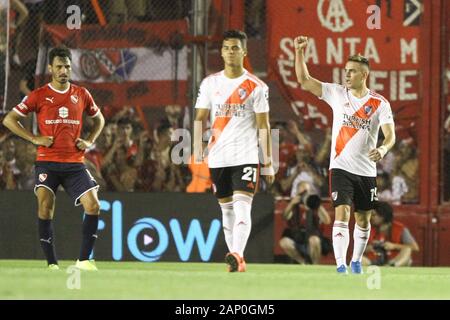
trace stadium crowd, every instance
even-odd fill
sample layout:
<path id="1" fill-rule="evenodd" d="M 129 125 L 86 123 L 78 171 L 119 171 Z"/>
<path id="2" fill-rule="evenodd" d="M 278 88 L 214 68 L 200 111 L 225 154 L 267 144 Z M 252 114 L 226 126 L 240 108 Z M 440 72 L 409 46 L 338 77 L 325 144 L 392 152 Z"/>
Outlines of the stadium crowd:
<path id="1" fill-rule="evenodd" d="M 179 141 L 171 142 L 171 136 L 175 129 L 184 128 L 189 130 L 189 123 L 185 122 L 182 106 L 171 105 L 164 108 L 165 112 L 146 129 L 134 108 L 127 106 L 119 110 L 107 111 L 107 123 L 97 142 L 85 155 L 86 166 L 100 185 L 102 191 L 185 192 L 198 171 L 202 169 L 185 164 L 177 165 L 171 161 L 171 150 Z M 288 121 L 273 121 L 272 129 L 279 129 L 279 143 L 273 147 L 279 149 L 279 167 L 274 184 L 268 189 L 261 180 L 260 190 L 270 192 L 276 197 L 295 197 L 298 187 L 303 182 L 309 183 L 315 192 L 324 198 L 328 197 L 328 165 L 331 140 L 331 129 L 305 131 L 297 120 Z M 418 200 L 418 186 L 415 182 L 418 178 L 418 159 L 413 139 L 407 139 L 399 143 L 379 164 L 378 191 L 379 199 L 393 204 L 414 203 Z M 2 127 L 0 135 L 0 190 L 32 190 L 34 186 L 34 178 L 33 167 L 36 147 L 20 139 L 12 136 Z M 189 192 L 210 192 L 210 182 L 202 184 L 200 188 L 190 187 Z M 89 129 L 89 121 L 85 129 Z"/>

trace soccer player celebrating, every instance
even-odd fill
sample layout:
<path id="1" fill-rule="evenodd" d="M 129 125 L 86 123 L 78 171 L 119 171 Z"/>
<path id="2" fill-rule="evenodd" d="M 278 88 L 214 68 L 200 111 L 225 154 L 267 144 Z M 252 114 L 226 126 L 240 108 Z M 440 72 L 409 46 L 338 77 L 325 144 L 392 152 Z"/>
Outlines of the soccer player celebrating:
<path id="1" fill-rule="evenodd" d="M 237 30 L 229 30 L 224 33 L 221 52 L 224 63 L 224 70 L 205 78 L 201 84 L 197 101 L 195 106 L 196 112 L 194 127 L 194 153 L 197 160 L 202 158 L 202 130 L 203 124 L 210 115 L 212 133 L 208 147 L 208 163 L 213 183 L 213 190 L 221 208 L 224 234 L 229 251 L 225 258 L 229 272 L 244 272 L 246 268 L 244 257 L 244 252 L 251 229 L 251 209 L 253 196 L 257 189 L 259 172 L 258 135 L 263 156 L 262 162 L 264 167 L 261 172 L 265 177 L 268 184 L 273 183 L 274 175 L 271 159 L 271 142 L 269 118 L 268 91 L 267 85 L 243 67 L 244 59 L 247 53 L 246 43 L 248 38 L 244 32 Z"/>
<path id="2" fill-rule="evenodd" d="M 98 226 L 99 202 L 97 195 L 98 186 L 83 163 L 85 150 L 91 146 L 99 135 L 104 125 L 104 118 L 89 92 L 84 88 L 70 83 L 71 69 L 71 52 L 65 48 L 54 48 L 49 53 L 49 62 L 48 69 L 52 78 L 51 82 L 33 91 L 5 117 L 3 124 L 18 136 L 38 146 L 35 168 L 35 192 L 38 202 L 38 224 L 40 243 L 46 257 L 49 269 L 55 270 L 59 269 L 55 251 L 52 221 L 54 214 L 56 191 L 61 184 L 74 201 L 75 205 L 82 205 L 85 213 L 82 230 L 82 244 L 79 258 L 75 266 L 82 270 L 97 270 L 94 261 L 90 261 L 89 257 L 94 246 Z M 35 135 L 21 125 L 20 118 L 25 117 L 32 112 L 36 113 L 40 135 Z M 86 139 L 80 138 L 83 112 L 87 113 L 93 120 L 94 124 L 92 130 Z"/>
<path id="3" fill-rule="evenodd" d="M 369 90 L 366 85 L 366 81 L 369 74 L 369 61 L 361 55 L 350 56 L 345 66 L 345 86 L 322 82 L 310 76 L 305 62 L 304 51 L 307 45 L 307 37 L 299 36 L 294 40 L 295 50 L 295 68 L 298 81 L 303 89 L 312 93 L 329 104 L 333 112 L 332 143 L 330 165 L 331 196 L 335 210 L 335 219 L 332 234 L 334 251 L 338 273 L 347 273 L 346 255 L 349 243 L 349 234 L 348 225 L 350 217 L 351 204 L 355 207 L 354 249 L 351 261 L 351 273 L 362 273 L 361 261 L 370 233 L 370 217 L 374 204 L 377 199 L 376 176 L 376 162 L 382 159 L 395 143 L 395 130 L 392 112 L 389 103 L 384 97 Z M 383 144 L 376 148 L 380 126 L 384 136 Z"/>

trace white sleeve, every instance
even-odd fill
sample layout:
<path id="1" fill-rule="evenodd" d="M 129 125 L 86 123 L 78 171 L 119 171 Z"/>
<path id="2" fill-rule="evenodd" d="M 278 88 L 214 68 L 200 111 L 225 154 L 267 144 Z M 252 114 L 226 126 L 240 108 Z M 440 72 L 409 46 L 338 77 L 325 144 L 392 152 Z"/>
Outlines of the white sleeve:
<path id="1" fill-rule="evenodd" d="M 209 91 L 209 87 L 207 79 L 204 79 L 201 84 L 199 90 L 196 103 L 195 108 L 207 109 L 211 109 L 211 101 Z"/>
<path id="2" fill-rule="evenodd" d="M 322 86 L 322 96 L 318 98 L 328 103 L 331 107 L 333 106 L 332 102 L 334 99 L 336 92 L 336 87 L 337 85 L 333 83 L 324 83 L 323 81 Z"/>
<path id="3" fill-rule="evenodd" d="M 389 124 L 394 124 L 394 121 L 392 111 L 389 103 L 387 102 L 382 102 L 382 104 L 380 110 L 380 118 L 379 116 L 380 121 L 380 125 Z"/>
<path id="4" fill-rule="evenodd" d="M 265 86 L 258 86 L 254 91 L 254 101 L 253 106 L 255 114 L 256 113 L 262 113 L 269 112 L 269 105 L 268 101 L 269 97 L 269 90 L 267 85 L 263 85 Z"/>

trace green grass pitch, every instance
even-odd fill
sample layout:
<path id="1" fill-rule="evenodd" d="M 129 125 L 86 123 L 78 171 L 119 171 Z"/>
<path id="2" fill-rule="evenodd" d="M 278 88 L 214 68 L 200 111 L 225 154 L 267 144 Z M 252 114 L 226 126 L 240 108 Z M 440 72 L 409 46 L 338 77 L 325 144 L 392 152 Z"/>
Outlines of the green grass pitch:
<path id="1" fill-rule="evenodd" d="M 414 267 L 408 268 L 380 268 L 377 272 L 360 275 L 337 275 L 334 265 L 308 266 L 277 264 L 248 264 L 248 270 L 244 273 L 228 273 L 224 263 L 173 263 L 107 262 L 97 261 L 99 272 L 81 272 L 78 282 L 76 273 L 66 273 L 73 261 L 60 261 L 60 271 L 48 271 L 44 261 L 28 260 L 0 260 L 0 299 L 151 299 L 174 300 L 213 300 L 296 299 L 450 299 L 450 268 L 437 267 L 431 268 Z M 79 289 L 68 289 L 67 283 L 73 287 L 79 284 Z"/>

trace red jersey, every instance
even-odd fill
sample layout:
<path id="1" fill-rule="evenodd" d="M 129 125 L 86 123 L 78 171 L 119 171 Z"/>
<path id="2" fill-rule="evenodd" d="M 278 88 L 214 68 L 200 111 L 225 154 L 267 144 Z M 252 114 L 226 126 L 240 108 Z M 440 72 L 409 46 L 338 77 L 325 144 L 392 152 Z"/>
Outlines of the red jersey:
<path id="1" fill-rule="evenodd" d="M 370 243 L 374 241 L 379 241 L 383 242 L 388 241 L 397 244 L 402 244 L 401 238 L 405 228 L 405 225 L 397 221 L 393 221 L 390 230 L 390 234 L 386 234 L 382 232 L 377 232 L 376 228 L 372 228 L 371 231 L 368 242 Z M 390 260 L 396 257 L 401 250 L 390 250 L 386 252 L 389 260 Z M 369 252 L 367 255 L 371 261 L 376 260 L 376 254 L 373 252 Z"/>
<path id="2" fill-rule="evenodd" d="M 82 163 L 84 159 L 84 155 L 85 151 L 81 150 L 76 147 L 76 141 L 80 136 L 82 125 L 82 120 L 83 112 L 85 112 L 91 117 L 96 116 L 100 111 L 89 92 L 85 88 L 71 84 L 67 90 L 63 91 L 56 90 L 49 84 L 48 84 L 33 91 L 20 103 L 12 110 L 25 117 L 31 112 L 36 112 L 39 131 L 42 136 L 54 136 L 54 143 L 49 147 L 39 146 L 37 150 L 37 161 L 65 162 L 76 163 Z"/>

